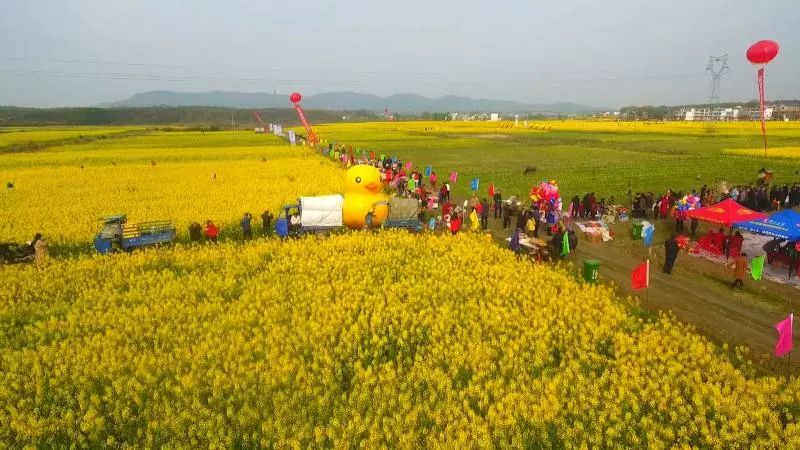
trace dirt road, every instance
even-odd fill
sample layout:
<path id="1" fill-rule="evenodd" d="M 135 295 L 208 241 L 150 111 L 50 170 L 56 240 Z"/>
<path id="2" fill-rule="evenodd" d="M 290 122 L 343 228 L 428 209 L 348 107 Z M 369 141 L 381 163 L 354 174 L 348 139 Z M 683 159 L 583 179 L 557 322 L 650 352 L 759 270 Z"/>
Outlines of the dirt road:
<path id="1" fill-rule="evenodd" d="M 631 271 L 648 257 L 648 251 L 640 242 L 631 239 L 631 225 L 627 223 L 618 224 L 611 228 L 617 238 L 607 243 L 592 243 L 579 233 L 579 244 L 577 250 L 569 259 L 575 266 L 573 270 L 581 270 L 584 259 L 595 259 L 601 261 L 600 282 L 612 284 L 622 295 L 634 295 L 639 297 L 643 308 L 652 311 L 669 311 L 679 320 L 695 327 L 697 331 L 718 344 L 728 343 L 730 347 L 741 346 L 748 348 L 756 370 L 765 373 L 786 374 L 787 358 L 776 359 L 772 354 L 777 336 L 774 324 L 781 320 L 790 312 L 797 311 L 800 303 L 800 289 L 766 280 L 757 281 L 749 280 L 743 290 L 731 289 L 732 273 L 721 265 L 681 253 L 671 275 L 662 273 L 663 257 L 663 243 L 671 229 L 671 222 L 656 225 L 657 232 L 651 253 L 651 281 L 649 292 L 633 292 L 630 288 Z M 502 230 L 500 221 L 490 219 L 490 229 L 495 235 L 504 239 L 511 232 Z M 800 356 L 792 364 L 792 374 L 800 373 Z"/>

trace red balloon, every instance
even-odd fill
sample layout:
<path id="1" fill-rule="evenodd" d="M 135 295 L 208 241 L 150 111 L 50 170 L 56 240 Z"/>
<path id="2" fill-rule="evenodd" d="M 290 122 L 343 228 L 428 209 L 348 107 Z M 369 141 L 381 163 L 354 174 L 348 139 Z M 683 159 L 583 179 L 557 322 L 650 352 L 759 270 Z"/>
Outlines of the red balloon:
<path id="1" fill-rule="evenodd" d="M 300 93 L 295 92 L 291 94 L 289 98 L 292 103 L 298 103 L 301 101 L 302 97 Z"/>
<path id="2" fill-rule="evenodd" d="M 775 58 L 779 50 L 779 46 L 777 42 L 770 40 L 761 40 L 752 45 L 747 51 L 746 56 L 749 61 L 754 64 L 767 64 Z"/>

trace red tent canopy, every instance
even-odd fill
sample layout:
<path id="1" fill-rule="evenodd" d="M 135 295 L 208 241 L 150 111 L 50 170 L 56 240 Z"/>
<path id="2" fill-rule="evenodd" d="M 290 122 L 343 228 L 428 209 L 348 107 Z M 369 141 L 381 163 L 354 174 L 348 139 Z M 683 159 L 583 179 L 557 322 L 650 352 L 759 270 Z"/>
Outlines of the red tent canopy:
<path id="1" fill-rule="evenodd" d="M 733 224 L 767 218 L 765 214 L 753 211 L 739 204 L 734 200 L 730 198 L 713 205 L 688 211 L 686 215 L 690 218 L 695 218 L 702 221 L 720 224 L 730 228 Z"/>

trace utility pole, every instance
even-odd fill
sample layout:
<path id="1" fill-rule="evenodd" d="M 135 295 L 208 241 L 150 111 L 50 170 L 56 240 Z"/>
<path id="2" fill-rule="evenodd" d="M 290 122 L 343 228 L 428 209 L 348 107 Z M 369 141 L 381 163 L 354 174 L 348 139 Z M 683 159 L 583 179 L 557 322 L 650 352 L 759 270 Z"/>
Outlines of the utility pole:
<path id="1" fill-rule="evenodd" d="M 711 94 L 709 99 L 711 115 L 710 119 L 714 122 L 714 111 L 718 106 L 720 99 L 720 83 L 722 75 L 729 71 L 728 60 L 728 55 L 727 53 L 720 56 L 710 56 L 706 70 L 707 73 L 711 75 L 712 79 L 711 88 Z M 713 124 L 711 128 L 713 131 Z"/>
<path id="2" fill-rule="evenodd" d="M 233 135 L 235 135 L 235 129 L 234 118 L 234 114 L 232 110 L 231 115 L 231 126 Z"/>

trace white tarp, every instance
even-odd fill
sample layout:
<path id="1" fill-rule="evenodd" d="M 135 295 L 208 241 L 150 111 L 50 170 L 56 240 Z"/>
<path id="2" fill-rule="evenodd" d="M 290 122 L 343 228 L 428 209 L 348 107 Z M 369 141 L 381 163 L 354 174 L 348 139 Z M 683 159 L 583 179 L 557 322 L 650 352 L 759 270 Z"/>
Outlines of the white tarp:
<path id="1" fill-rule="evenodd" d="M 301 221 L 303 227 L 312 227 L 316 226 L 327 227 L 341 227 L 343 224 L 342 214 L 343 202 L 343 195 L 332 195 L 312 197 L 300 197 Z"/>

